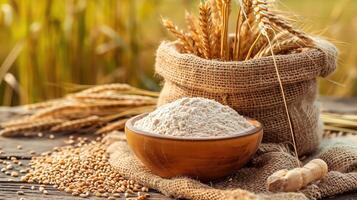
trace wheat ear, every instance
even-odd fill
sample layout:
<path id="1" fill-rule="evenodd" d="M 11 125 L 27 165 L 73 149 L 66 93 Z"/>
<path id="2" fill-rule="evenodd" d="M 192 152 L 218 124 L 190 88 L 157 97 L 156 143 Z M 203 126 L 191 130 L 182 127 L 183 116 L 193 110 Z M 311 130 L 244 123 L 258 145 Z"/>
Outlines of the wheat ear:
<path id="1" fill-rule="evenodd" d="M 79 100 L 96 100 L 115 101 L 136 100 L 137 101 L 146 101 L 152 103 L 156 103 L 156 98 L 146 96 L 134 95 L 125 95 L 106 93 L 104 93 L 86 94 L 79 93 L 72 96 L 72 97 Z"/>
<path id="2" fill-rule="evenodd" d="M 220 50 L 221 32 L 222 22 L 221 7 L 218 7 L 217 2 L 217 0 L 210 0 L 211 13 L 212 19 L 212 23 L 213 25 L 211 29 L 212 39 L 211 43 L 212 49 L 211 48 L 212 54 L 212 58 L 220 58 Z"/>
<path id="3" fill-rule="evenodd" d="M 83 93 L 88 94 L 99 93 L 107 91 L 111 91 L 124 92 L 129 91 L 133 89 L 133 87 L 127 84 L 118 83 L 114 84 L 109 84 L 97 86 L 84 90 L 78 93 L 85 94 Z"/>
<path id="4" fill-rule="evenodd" d="M 272 51 L 275 55 L 282 53 L 280 52 L 285 52 L 291 50 L 297 49 L 305 46 L 306 44 L 299 38 L 294 36 L 294 37 L 285 40 L 280 42 L 274 43 L 273 42 L 272 46 L 268 46 L 261 52 L 259 56 L 261 57 L 268 56 L 272 55 Z"/>
<path id="5" fill-rule="evenodd" d="M 23 136 L 27 135 L 26 133 L 38 131 L 46 130 L 51 127 L 55 125 L 59 124 L 63 122 L 63 120 L 57 119 L 47 119 L 42 121 L 34 122 L 29 124 L 25 124 L 21 126 L 6 128 L 0 131 L 0 135 L 3 136 L 7 137 L 18 136 Z"/>
<path id="6" fill-rule="evenodd" d="M 177 26 L 175 26 L 173 22 L 167 19 L 162 19 L 162 22 L 165 28 L 175 36 L 176 36 L 178 40 L 182 46 L 184 53 L 195 53 L 193 41 L 193 39 L 191 38 L 181 30 L 179 30 Z"/>
<path id="7" fill-rule="evenodd" d="M 52 131 L 56 132 L 71 131 L 75 130 L 88 126 L 92 126 L 101 122 L 99 117 L 95 116 L 92 116 L 85 118 L 71 121 L 67 121 L 60 124 L 52 127 L 51 130 Z"/>
<path id="8" fill-rule="evenodd" d="M 273 25 L 283 30 L 285 30 L 296 36 L 304 41 L 308 45 L 313 43 L 313 40 L 305 33 L 304 32 L 294 28 L 292 25 L 281 16 L 276 15 L 269 12 L 265 13 L 266 16 Z"/>
<path id="9" fill-rule="evenodd" d="M 206 3 L 201 3 L 199 7 L 199 22 L 201 34 L 200 40 L 201 39 L 203 46 L 203 52 L 204 56 L 206 59 L 210 59 L 211 57 L 211 39 L 210 34 L 212 26 L 211 12 L 211 8 L 209 6 L 208 2 L 204 2 Z"/>
<path id="10" fill-rule="evenodd" d="M 239 29 L 239 43 L 237 44 L 238 48 L 237 46 L 236 60 L 242 60 L 245 55 L 247 51 L 247 49 L 251 44 L 252 39 L 253 29 L 252 25 L 254 21 L 253 8 L 251 0 L 242 0 L 241 3 L 242 8 L 241 11 L 241 15 L 242 23 Z"/>

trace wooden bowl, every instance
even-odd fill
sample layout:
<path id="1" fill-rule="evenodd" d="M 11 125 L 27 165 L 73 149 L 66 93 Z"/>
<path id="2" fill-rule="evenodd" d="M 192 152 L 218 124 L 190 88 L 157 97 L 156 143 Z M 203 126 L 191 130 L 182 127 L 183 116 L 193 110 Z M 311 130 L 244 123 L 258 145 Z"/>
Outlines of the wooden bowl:
<path id="1" fill-rule="evenodd" d="M 255 120 L 248 119 L 256 128 L 243 133 L 231 136 L 208 138 L 189 138 L 168 136 L 150 133 L 135 129 L 133 125 L 138 120 L 148 114 L 143 114 L 134 117 L 128 120 L 125 127 L 125 131 L 128 143 L 130 148 L 141 162 L 155 174 L 167 178 L 178 176 L 188 176 L 202 181 L 206 181 L 220 178 L 229 174 L 233 171 L 239 169 L 248 162 L 255 153 L 262 140 L 263 133 L 262 124 Z"/>

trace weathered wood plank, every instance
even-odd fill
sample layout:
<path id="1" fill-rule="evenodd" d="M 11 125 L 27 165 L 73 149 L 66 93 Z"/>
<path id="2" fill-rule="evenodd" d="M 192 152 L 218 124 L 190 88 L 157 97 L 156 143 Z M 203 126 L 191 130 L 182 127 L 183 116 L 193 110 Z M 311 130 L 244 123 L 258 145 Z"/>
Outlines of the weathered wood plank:
<path id="1" fill-rule="evenodd" d="M 13 177 L 9 175 L 6 175 L 5 172 L 0 172 L 0 183 L 3 182 L 9 182 L 9 180 L 9 179 L 13 179 L 10 182 L 21 182 L 21 176 L 25 175 L 23 174 L 25 173 L 20 173 L 20 169 L 21 170 L 29 168 L 28 165 L 30 161 L 31 160 L 19 160 L 22 164 L 22 166 L 17 165 L 10 161 L 12 166 L 13 166 L 13 169 L 7 171 L 11 172 L 14 171 L 18 172 L 18 177 Z M 4 164 L 0 164 L 0 168 L 3 168 L 7 166 Z M 0 159 L 3 160 L 5 159 Z M 8 161 L 10 160 L 5 160 Z"/>
<path id="2" fill-rule="evenodd" d="M 57 146 L 61 146 L 65 145 L 65 141 L 68 140 L 69 134 L 56 134 L 54 139 L 50 139 L 46 133 L 43 137 L 34 137 L 30 138 L 26 137 L 0 137 L 0 150 L 3 151 L 3 154 L 0 154 L 0 158 L 4 158 L 9 156 L 13 156 L 18 157 L 24 159 L 30 159 L 32 156 L 29 151 L 34 151 L 38 154 L 51 150 Z M 93 134 L 88 134 L 84 135 L 79 134 L 75 134 L 72 136 L 78 137 L 82 137 L 93 138 L 98 137 Z M 18 149 L 18 144 L 23 148 Z"/>
<path id="3" fill-rule="evenodd" d="M 67 200 L 81 200 L 85 199 L 96 200 L 100 200 L 107 199 L 102 197 L 103 198 L 92 196 L 91 196 L 87 198 L 82 198 L 77 196 L 73 196 L 67 193 L 60 191 L 56 189 L 51 186 L 47 186 L 43 187 L 48 191 L 48 194 L 46 195 L 40 192 L 38 189 L 40 185 L 38 184 L 33 184 L 13 182 L 0 182 L 1 187 L 0 188 L 0 199 L 5 200 L 11 200 L 15 199 L 24 198 L 28 200 L 53 200 L 51 199 L 58 200 L 62 199 Z M 158 193 L 153 193 L 152 191 L 150 194 L 150 199 L 153 200 L 160 200 L 158 199 L 166 200 L 170 199 Z M 18 196 L 17 191 L 21 191 L 19 190 L 23 191 L 25 195 L 19 195 Z M 123 194 L 118 200 L 122 200 L 126 199 Z M 35 190 L 30 190 L 31 186 L 35 186 Z M 26 188 L 20 189 L 20 188 L 20 186 L 24 186 Z"/>

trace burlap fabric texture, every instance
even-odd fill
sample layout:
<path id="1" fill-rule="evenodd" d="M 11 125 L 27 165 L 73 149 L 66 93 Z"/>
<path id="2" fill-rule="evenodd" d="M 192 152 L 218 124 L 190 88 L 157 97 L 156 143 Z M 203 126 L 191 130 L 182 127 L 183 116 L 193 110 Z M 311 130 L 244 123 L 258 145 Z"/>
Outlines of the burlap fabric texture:
<path id="1" fill-rule="evenodd" d="M 162 178 L 153 174 L 144 166 L 136 158 L 129 149 L 125 141 L 114 141 L 110 139 L 113 143 L 108 148 L 108 152 L 110 156 L 109 162 L 119 173 L 144 185 L 157 190 L 168 196 L 179 198 L 198 200 L 235 200 L 253 199 L 286 200 L 318 199 L 350 191 L 357 191 L 357 171 L 353 172 L 357 167 L 357 148 L 355 147 L 340 145 L 323 149 L 321 154 L 316 156 L 326 161 L 330 171 L 327 177 L 321 181 L 311 185 L 297 193 L 271 193 L 266 190 L 266 181 L 267 177 L 277 170 L 284 169 L 290 169 L 298 166 L 297 160 L 289 152 L 285 147 L 275 144 L 262 144 L 255 156 L 248 165 L 230 176 L 222 180 L 208 184 L 204 184 L 190 178 L 180 177 L 169 179 Z"/>
<path id="2" fill-rule="evenodd" d="M 193 97 L 198 96 L 213 99 L 223 104 L 228 105 L 243 115 L 257 119 L 264 124 L 264 134 L 263 141 L 272 143 L 291 142 L 291 135 L 280 89 L 272 57 L 267 57 L 240 62 L 224 62 L 203 59 L 191 54 L 181 54 L 177 50 L 173 42 L 163 42 L 157 50 L 155 70 L 157 74 L 163 78 L 164 84 L 157 104 L 161 105 L 183 97 Z M 320 142 L 322 131 L 319 115 L 319 105 L 315 102 L 317 91 L 316 77 L 325 77 L 335 70 L 337 50 L 333 45 L 325 41 L 316 39 L 319 47 L 294 54 L 275 56 L 283 84 L 295 135 L 299 154 L 303 155 L 314 151 Z"/>

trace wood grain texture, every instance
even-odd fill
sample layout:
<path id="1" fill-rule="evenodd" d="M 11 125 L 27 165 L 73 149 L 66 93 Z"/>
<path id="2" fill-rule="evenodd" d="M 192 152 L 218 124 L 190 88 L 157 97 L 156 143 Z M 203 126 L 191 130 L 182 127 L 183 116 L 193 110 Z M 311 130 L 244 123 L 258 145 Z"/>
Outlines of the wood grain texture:
<path id="1" fill-rule="evenodd" d="M 38 184 L 33 184 L 14 182 L 0 182 L 1 187 L 0 188 L 0 200 L 12 200 L 22 198 L 29 200 L 81 200 L 85 199 L 96 200 L 102 200 L 106 198 L 97 197 L 93 196 L 86 198 L 77 197 L 58 190 L 49 185 L 44 187 L 49 193 L 46 195 L 40 192 L 38 189 L 40 185 Z M 170 198 L 164 196 L 158 193 L 150 192 L 150 200 L 169 200 Z M 24 191 L 24 195 L 18 195 L 16 191 L 20 191 Z M 117 200 L 124 200 L 126 199 L 123 194 L 120 198 L 117 198 Z M 30 190 L 31 186 L 35 186 L 35 190 Z M 20 189 L 20 186 L 24 186 L 26 188 Z M 136 196 L 131 196 L 134 197 Z"/>

